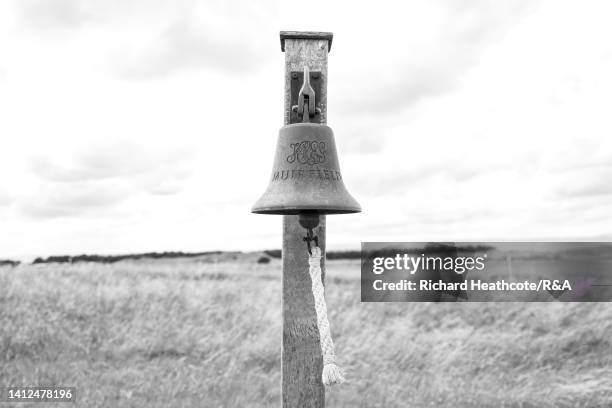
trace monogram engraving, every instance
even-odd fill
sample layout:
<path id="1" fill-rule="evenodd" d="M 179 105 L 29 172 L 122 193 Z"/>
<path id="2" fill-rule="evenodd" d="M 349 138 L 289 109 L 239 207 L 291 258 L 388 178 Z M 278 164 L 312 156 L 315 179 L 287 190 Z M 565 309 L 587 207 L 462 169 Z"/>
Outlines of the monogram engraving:
<path id="1" fill-rule="evenodd" d="M 287 162 L 292 163 L 297 161 L 298 163 L 311 165 L 323 163 L 325 160 L 325 149 L 326 147 L 324 142 L 310 141 L 303 141 L 298 143 L 292 143 L 290 146 L 293 150 L 291 154 L 286 158 Z"/>

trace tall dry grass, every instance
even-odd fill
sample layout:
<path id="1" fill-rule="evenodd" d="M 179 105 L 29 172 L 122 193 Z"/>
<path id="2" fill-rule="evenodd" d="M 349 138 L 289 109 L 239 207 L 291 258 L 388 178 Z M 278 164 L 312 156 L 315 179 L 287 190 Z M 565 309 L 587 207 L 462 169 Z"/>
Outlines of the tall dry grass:
<path id="1" fill-rule="evenodd" d="M 120 262 L 112 265 L 90 264 L 0 267 L 0 386 L 37 385 L 77 386 L 78 407 L 278 407 L 279 403 L 281 317 L 280 308 L 280 267 L 277 259 L 266 265 L 256 264 L 256 257 L 207 257 L 192 260 Z M 328 407 L 487 407 L 545 408 L 612 407 L 612 304 L 512 303 L 448 303 L 360 304 L 359 299 L 359 264 L 354 262 L 329 261 L 327 294 L 331 325 L 339 361 L 347 369 L 350 382 L 327 391 Z"/>

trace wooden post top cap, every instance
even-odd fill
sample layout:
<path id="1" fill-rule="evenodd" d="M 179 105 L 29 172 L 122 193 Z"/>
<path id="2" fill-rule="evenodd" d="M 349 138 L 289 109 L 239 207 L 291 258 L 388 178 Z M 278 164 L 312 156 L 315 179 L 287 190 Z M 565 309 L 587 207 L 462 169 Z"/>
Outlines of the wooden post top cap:
<path id="1" fill-rule="evenodd" d="M 280 31 L 280 37 L 281 49 L 284 53 L 285 49 L 285 39 L 296 39 L 319 40 L 328 40 L 328 51 L 331 51 L 331 48 L 333 36 L 333 32 L 325 32 L 303 31 Z"/>

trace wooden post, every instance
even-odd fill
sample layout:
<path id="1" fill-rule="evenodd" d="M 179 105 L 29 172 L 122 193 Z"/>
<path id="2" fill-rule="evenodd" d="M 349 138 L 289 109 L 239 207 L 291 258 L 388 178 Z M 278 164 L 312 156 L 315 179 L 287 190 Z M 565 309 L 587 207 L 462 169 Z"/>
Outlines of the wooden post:
<path id="1" fill-rule="evenodd" d="M 310 280 L 307 248 L 303 238 L 307 231 L 299 224 L 297 215 L 284 215 L 283 220 L 282 272 L 282 310 L 283 330 L 282 353 L 282 408 L 320 408 L 325 406 L 325 392 L 321 377 L 323 367 L 315 309 Z M 325 125 L 327 117 L 327 59 L 332 37 L 332 33 L 304 32 L 281 32 L 281 48 L 285 53 L 285 88 L 284 121 L 285 125 L 290 124 L 291 104 L 291 72 L 302 72 L 305 65 L 310 71 L 321 71 L 321 91 L 316 96 L 317 104 L 321 109 L 321 123 Z M 318 227 L 314 231 L 323 254 L 325 254 L 325 216 L 321 215 Z M 325 264 L 323 255 L 322 262 L 322 270 L 324 278 Z"/>

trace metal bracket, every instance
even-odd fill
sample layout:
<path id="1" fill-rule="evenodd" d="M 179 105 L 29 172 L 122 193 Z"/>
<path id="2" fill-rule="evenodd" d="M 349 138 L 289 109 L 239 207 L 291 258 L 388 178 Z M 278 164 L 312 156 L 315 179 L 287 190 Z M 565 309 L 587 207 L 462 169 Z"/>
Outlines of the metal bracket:
<path id="1" fill-rule="evenodd" d="M 316 71 L 310 72 L 308 67 L 304 67 L 304 72 L 295 71 L 291 72 L 291 104 L 290 123 L 299 123 L 304 122 L 321 123 L 321 111 L 320 104 L 315 97 L 321 94 L 321 71 Z"/>

